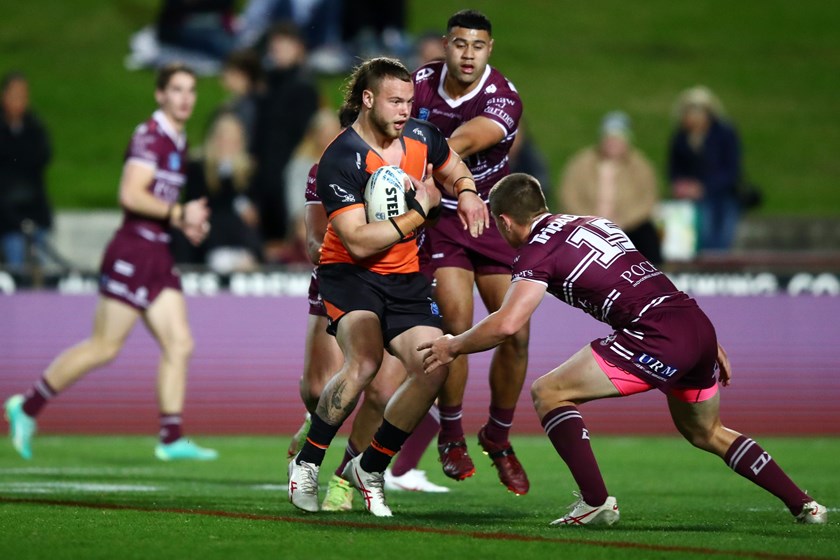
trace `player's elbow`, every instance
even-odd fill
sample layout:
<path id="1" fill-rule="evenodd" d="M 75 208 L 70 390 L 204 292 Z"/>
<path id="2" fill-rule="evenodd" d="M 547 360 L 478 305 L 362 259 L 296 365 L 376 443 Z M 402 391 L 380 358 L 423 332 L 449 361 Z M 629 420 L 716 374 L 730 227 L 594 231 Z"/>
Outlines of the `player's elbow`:
<path id="1" fill-rule="evenodd" d="M 497 332 L 501 338 L 505 339 L 517 333 L 522 328 L 523 324 L 517 317 L 508 316 L 501 319 L 498 325 Z"/>

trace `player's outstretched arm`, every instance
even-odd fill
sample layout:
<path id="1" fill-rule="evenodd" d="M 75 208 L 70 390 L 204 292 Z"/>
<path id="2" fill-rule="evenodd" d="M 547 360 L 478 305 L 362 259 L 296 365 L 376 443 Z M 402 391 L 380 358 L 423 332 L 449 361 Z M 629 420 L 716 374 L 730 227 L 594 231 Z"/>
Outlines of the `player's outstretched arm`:
<path id="1" fill-rule="evenodd" d="M 478 194 L 475 182 L 471 173 L 466 165 L 455 152 L 451 151 L 449 159 L 446 165 L 436 171 L 434 177 L 451 196 L 458 197 L 458 214 L 465 230 L 469 230 L 472 237 L 478 237 L 490 225 L 490 216 L 486 205 Z"/>
<path id="2" fill-rule="evenodd" d="M 452 134 L 448 140 L 449 145 L 462 158 L 466 158 L 476 153 L 489 149 L 503 140 L 506 133 L 497 123 L 487 117 L 477 116 L 459 126 Z"/>
<path id="3" fill-rule="evenodd" d="M 499 310 L 491 314 L 467 331 L 457 336 L 446 335 L 420 345 L 417 349 L 423 353 L 424 367 L 425 373 L 430 373 L 442 365 L 448 364 L 460 355 L 475 353 L 493 348 L 518 331 L 525 325 L 542 300 L 547 287 L 542 283 L 526 281 L 518 281 L 511 285 Z"/>
<path id="4" fill-rule="evenodd" d="M 731 378 L 732 374 L 730 361 L 726 352 L 722 346 L 718 343 L 717 354 L 717 360 L 719 367 L 719 380 L 722 386 L 728 386 L 731 382 Z"/>

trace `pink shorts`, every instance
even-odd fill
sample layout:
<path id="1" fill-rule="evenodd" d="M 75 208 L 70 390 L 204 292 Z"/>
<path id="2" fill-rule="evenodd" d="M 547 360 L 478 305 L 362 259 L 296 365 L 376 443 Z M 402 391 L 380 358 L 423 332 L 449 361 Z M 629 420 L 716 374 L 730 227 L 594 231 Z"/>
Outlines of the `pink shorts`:
<path id="1" fill-rule="evenodd" d="M 647 391 L 656 388 L 642 379 L 608 362 L 597 353 L 590 348 L 593 356 L 599 366 L 622 396 L 627 396 Z M 696 403 L 705 401 L 713 397 L 719 391 L 716 383 L 710 387 L 705 389 L 695 388 L 670 388 L 667 393 L 684 402 Z"/>

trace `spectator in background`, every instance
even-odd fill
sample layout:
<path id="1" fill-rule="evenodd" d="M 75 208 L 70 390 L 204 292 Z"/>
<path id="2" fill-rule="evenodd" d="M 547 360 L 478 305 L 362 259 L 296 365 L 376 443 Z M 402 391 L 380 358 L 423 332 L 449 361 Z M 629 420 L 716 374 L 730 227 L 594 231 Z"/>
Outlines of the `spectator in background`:
<path id="1" fill-rule="evenodd" d="M 235 35 L 233 24 L 236 0 L 163 0 L 158 16 L 157 23 L 157 37 L 162 46 L 172 46 L 204 54 L 220 61 L 224 60 L 233 49 L 235 44 Z"/>
<path id="2" fill-rule="evenodd" d="M 737 186 L 741 176 L 741 147 L 736 131 L 725 119 L 722 104 L 709 88 L 697 86 L 681 92 L 674 111 L 678 126 L 670 141 L 668 163 L 668 174 L 674 198 L 696 201 L 698 212 L 699 250 L 728 250 L 732 247 L 740 214 Z"/>
<path id="3" fill-rule="evenodd" d="M 266 244 L 265 257 L 268 262 L 275 262 L 284 251 L 284 246 L 291 225 L 286 199 L 285 169 L 295 150 L 302 140 L 312 118 L 319 106 L 319 92 L 313 79 L 304 68 L 307 51 L 298 29 L 292 23 L 278 23 L 268 32 L 267 51 L 269 66 L 266 72 L 266 90 L 259 104 L 255 141 L 255 151 L 257 162 L 257 202 L 260 212 L 261 233 Z"/>
<path id="4" fill-rule="evenodd" d="M 184 235 L 173 235 L 173 249 L 177 261 L 183 263 L 205 263 L 213 270 L 221 274 L 254 270 L 262 259 L 262 244 L 258 230 L 259 215 L 252 198 L 251 190 L 253 171 L 252 160 L 246 149 L 246 139 L 244 125 L 234 113 L 221 113 L 213 123 L 204 144 L 202 157 L 188 164 L 184 199 L 188 201 L 205 198 L 210 211 L 210 230 L 205 240 L 198 246 L 191 245 Z"/>
<path id="5" fill-rule="evenodd" d="M 415 62 L 413 66 L 416 68 L 431 62 L 444 60 L 446 56 L 446 52 L 444 46 L 444 38 L 442 32 L 432 31 L 427 31 L 419 36 L 416 40 L 414 50 Z"/>
<path id="6" fill-rule="evenodd" d="M 306 184 L 310 169 L 319 160 L 321 155 L 329 144 L 337 135 L 341 129 L 338 117 L 335 111 L 328 108 L 322 108 L 312 118 L 303 139 L 296 149 L 285 170 L 286 202 L 292 228 L 289 233 L 287 250 L 280 255 L 278 260 L 285 263 L 300 262 L 308 263 L 309 259 L 305 250 L 306 244 L 306 229 L 304 223 L 304 217 L 305 199 L 291 186 Z"/>
<path id="7" fill-rule="evenodd" d="M 46 237 L 52 224 L 52 213 L 46 192 L 44 174 L 51 157 L 51 148 L 47 130 L 29 107 L 29 82 L 21 72 L 10 72 L 4 76 L 0 87 L 2 98 L 2 119 L 0 123 L 0 242 L 0 248 L 5 264 L 14 267 L 21 267 L 27 260 L 27 235 L 43 255 Z"/>
<path id="8" fill-rule="evenodd" d="M 635 247 L 652 263 L 658 264 L 662 261 L 659 236 L 651 218 L 658 200 L 658 192 L 654 168 L 646 157 L 632 145 L 632 134 L 629 117 L 623 112 L 615 111 L 607 114 L 602 120 L 599 145 L 583 148 L 566 165 L 558 190 L 558 207 L 564 213 L 585 216 L 593 215 L 605 217 L 624 230 Z"/>
<path id="9" fill-rule="evenodd" d="M 518 129 L 509 152 L 509 160 L 511 173 L 525 173 L 535 177 L 543 185 L 549 185 L 549 169 L 544 155 L 536 144 L 524 117 L 520 121 Z"/>
<path id="10" fill-rule="evenodd" d="M 351 6 L 347 3 L 351 9 L 344 9 L 342 15 L 342 34 L 343 42 L 355 56 L 363 58 L 386 55 L 402 58 L 410 54 L 411 48 L 405 36 L 406 8 L 406 0 L 355 0 Z"/>
<path id="11" fill-rule="evenodd" d="M 239 119 L 244 127 L 249 151 L 253 153 L 259 98 L 259 91 L 262 86 L 262 68 L 258 54 L 250 50 L 239 50 L 231 53 L 225 61 L 222 69 L 221 80 L 222 87 L 229 93 L 229 98 L 221 105 L 221 111 L 234 113 Z"/>

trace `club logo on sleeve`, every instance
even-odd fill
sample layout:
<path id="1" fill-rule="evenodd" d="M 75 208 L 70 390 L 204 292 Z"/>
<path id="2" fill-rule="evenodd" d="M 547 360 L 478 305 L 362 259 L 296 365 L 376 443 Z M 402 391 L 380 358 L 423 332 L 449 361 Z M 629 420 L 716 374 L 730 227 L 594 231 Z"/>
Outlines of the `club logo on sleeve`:
<path id="1" fill-rule="evenodd" d="M 181 160 L 180 156 L 177 152 L 173 152 L 169 154 L 168 165 L 171 170 L 176 171 L 180 170 L 181 164 Z"/>
<path id="2" fill-rule="evenodd" d="M 354 196 L 343 188 L 336 184 L 331 183 L 329 186 L 340 200 L 342 202 L 355 202 L 356 200 Z"/>
<path id="3" fill-rule="evenodd" d="M 418 114 L 419 119 L 424 120 L 428 120 L 429 114 L 430 116 L 430 111 L 429 109 L 424 107 L 425 108 L 420 108 Z"/>

